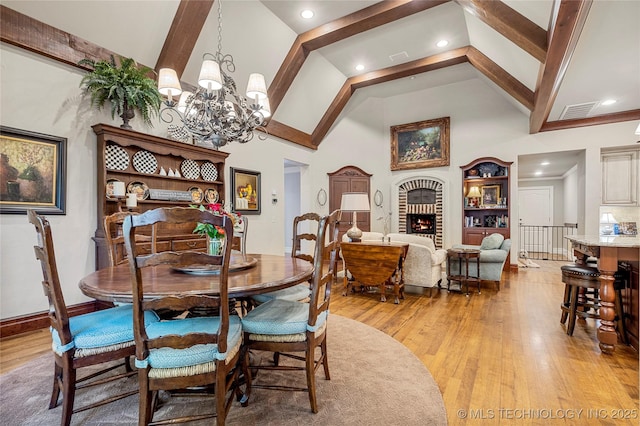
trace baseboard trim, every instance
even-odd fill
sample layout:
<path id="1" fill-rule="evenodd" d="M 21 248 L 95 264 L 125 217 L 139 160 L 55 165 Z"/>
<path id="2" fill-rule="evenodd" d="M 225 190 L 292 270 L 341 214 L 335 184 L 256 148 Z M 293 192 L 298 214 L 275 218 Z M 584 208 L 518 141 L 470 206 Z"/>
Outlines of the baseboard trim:
<path id="1" fill-rule="evenodd" d="M 47 311 L 37 312 L 37 313 L 14 317 L 6 319 L 0 321 L 0 337 L 7 337 L 48 327 L 50 323 Z M 107 308 L 113 306 L 109 302 L 92 301 L 66 307 L 70 316 L 75 316 Z"/>

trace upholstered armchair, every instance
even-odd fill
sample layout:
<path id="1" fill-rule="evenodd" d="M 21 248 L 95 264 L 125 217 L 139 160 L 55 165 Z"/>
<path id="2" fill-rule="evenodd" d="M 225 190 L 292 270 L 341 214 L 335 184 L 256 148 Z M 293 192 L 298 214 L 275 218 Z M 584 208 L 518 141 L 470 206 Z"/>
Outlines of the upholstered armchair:
<path id="1" fill-rule="evenodd" d="M 478 249 L 481 251 L 480 256 L 480 280 L 495 281 L 498 290 L 500 290 L 500 284 L 503 268 L 511 248 L 511 239 L 504 239 L 504 236 L 498 233 L 494 233 L 484 238 L 480 246 L 459 244 L 453 246 L 452 248 L 465 248 Z M 476 262 L 469 262 L 469 275 L 474 277 L 478 276 Z M 459 268 L 458 261 L 452 259 L 451 264 L 451 269 L 456 272 Z"/>
<path id="2" fill-rule="evenodd" d="M 425 288 L 429 288 L 429 294 L 431 295 L 432 288 L 439 286 L 446 268 L 446 250 L 442 249 L 436 249 L 433 240 L 428 237 L 424 237 L 417 235 L 398 233 L 391 233 L 387 235 L 392 242 L 405 242 L 409 243 L 409 249 L 404 264 L 404 281 L 406 286 L 413 286 Z"/>

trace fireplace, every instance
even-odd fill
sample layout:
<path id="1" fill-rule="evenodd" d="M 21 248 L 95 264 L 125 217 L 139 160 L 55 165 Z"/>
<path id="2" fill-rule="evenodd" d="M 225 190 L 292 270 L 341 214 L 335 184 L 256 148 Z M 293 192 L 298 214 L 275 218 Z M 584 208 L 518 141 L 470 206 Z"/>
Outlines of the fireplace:
<path id="1" fill-rule="evenodd" d="M 443 208 L 443 194 L 444 182 L 434 177 L 416 176 L 414 177 L 405 177 L 395 183 L 393 195 L 397 197 L 397 205 L 398 232 L 405 233 L 411 233 L 433 239 L 436 248 L 443 248 L 444 213 Z"/>
<path id="2" fill-rule="evenodd" d="M 435 235 L 436 231 L 436 214 L 407 214 L 407 223 L 406 234 L 416 234 Z"/>

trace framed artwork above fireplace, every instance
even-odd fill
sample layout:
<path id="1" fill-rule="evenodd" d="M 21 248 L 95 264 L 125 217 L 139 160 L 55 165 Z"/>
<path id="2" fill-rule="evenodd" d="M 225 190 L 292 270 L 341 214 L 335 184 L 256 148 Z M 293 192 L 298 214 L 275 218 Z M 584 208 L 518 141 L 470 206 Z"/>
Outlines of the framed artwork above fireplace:
<path id="1" fill-rule="evenodd" d="M 391 126 L 391 170 L 399 170 L 446 166 L 450 165 L 449 154 L 450 117 L 442 117 L 440 118 L 399 125 Z"/>

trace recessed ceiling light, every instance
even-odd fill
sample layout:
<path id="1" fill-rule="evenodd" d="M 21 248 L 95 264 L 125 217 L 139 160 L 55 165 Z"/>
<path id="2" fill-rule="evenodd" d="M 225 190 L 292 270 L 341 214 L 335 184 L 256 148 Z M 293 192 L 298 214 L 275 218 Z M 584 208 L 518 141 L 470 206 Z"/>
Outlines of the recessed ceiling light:
<path id="1" fill-rule="evenodd" d="M 542 171 L 537 171 L 534 173 L 537 177 L 538 176 L 542 175 Z"/>
<path id="2" fill-rule="evenodd" d="M 358 71 L 360 71 L 364 70 L 365 66 L 363 64 L 360 64 L 356 65 L 355 69 Z"/>
<path id="3" fill-rule="evenodd" d="M 306 9 L 308 10 L 303 10 L 300 15 L 301 15 L 301 17 L 305 19 L 309 19 L 313 17 L 314 16 L 314 12 L 311 10 L 310 10 Z"/>
<path id="4" fill-rule="evenodd" d="M 550 164 L 550 162 L 548 161 L 544 161 L 539 164 L 542 166 L 546 166 Z"/>
<path id="5" fill-rule="evenodd" d="M 612 105 L 613 104 L 617 102 L 615 99 L 609 99 L 601 102 L 601 105 L 606 106 Z"/>
<path id="6" fill-rule="evenodd" d="M 436 44 L 437 47 L 444 47 L 448 45 L 449 44 L 448 40 L 443 40 L 445 39 L 438 41 Z"/>

